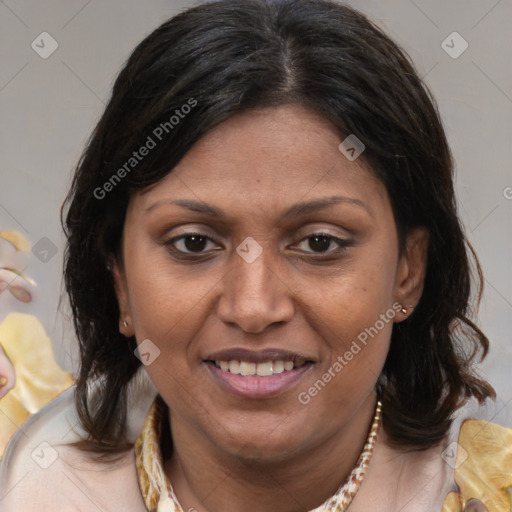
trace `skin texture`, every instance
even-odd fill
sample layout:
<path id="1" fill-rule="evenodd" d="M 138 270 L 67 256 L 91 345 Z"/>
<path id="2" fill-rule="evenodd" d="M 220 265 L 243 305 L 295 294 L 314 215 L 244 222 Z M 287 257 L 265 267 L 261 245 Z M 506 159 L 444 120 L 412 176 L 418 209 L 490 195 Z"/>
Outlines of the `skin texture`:
<path id="1" fill-rule="evenodd" d="M 408 234 L 405 254 L 400 256 L 395 222 L 386 188 L 367 168 L 361 158 L 350 163 L 337 148 L 343 139 L 330 123 L 308 110 L 291 105 L 242 113 L 225 121 L 202 138 L 163 180 L 132 197 L 128 208 L 122 246 L 122 259 L 113 267 L 120 309 L 120 331 L 127 336 L 135 335 L 139 343 L 148 338 L 162 351 L 146 371 L 169 407 L 174 450 L 166 468 L 182 506 L 200 511 L 296 511 L 313 509 L 335 492 L 357 461 L 373 417 L 376 400 L 375 385 L 387 355 L 393 322 L 403 321 L 417 303 L 422 293 L 428 235 L 422 228 Z M 204 361 L 210 353 L 231 348 L 291 350 L 315 362 L 290 389 L 272 398 L 251 400 L 237 396 L 221 387 Z M 308 390 L 349 348 L 360 333 L 371 326 L 397 302 L 406 306 L 409 313 L 399 312 L 308 404 L 299 403 L 298 394 Z M 286 219 L 282 212 L 296 204 L 335 196 L 349 198 L 362 204 L 346 201 Z M 197 253 L 176 256 L 187 249 L 183 241 L 168 242 L 176 236 L 198 232 L 212 238 L 197 262 Z M 195 200 L 220 209 L 224 216 L 220 219 L 170 203 L 179 199 Z M 256 240 L 264 252 L 251 263 L 245 262 L 235 250 L 248 236 Z M 324 252 L 314 252 L 309 237 L 321 232 L 349 242 L 342 250 L 333 241 Z"/>

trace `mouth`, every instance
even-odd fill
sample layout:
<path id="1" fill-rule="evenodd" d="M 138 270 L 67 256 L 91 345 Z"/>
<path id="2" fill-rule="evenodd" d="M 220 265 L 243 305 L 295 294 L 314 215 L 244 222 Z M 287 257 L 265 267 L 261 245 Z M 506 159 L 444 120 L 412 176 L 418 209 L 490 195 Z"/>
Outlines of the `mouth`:
<path id="1" fill-rule="evenodd" d="M 204 361 L 213 377 L 225 390 L 245 398 L 261 399 L 274 397 L 287 391 L 303 377 L 311 368 L 315 364 L 314 360 L 302 355 L 279 350 L 270 350 L 259 352 L 255 352 L 244 350 L 234 350 L 216 354 Z"/>
<path id="2" fill-rule="evenodd" d="M 251 362 L 243 360 L 238 360 L 234 359 L 229 361 L 222 360 L 208 361 L 214 363 L 217 368 L 235 375 L 248 376 L 269 377 L 273 375 L 280 374 L 284 372 L 288 372 L 301 367 L 309 363 L 310 362 L 302 358 L 301 359 L 275 360 L 270 360 L 258 363 Z"/>

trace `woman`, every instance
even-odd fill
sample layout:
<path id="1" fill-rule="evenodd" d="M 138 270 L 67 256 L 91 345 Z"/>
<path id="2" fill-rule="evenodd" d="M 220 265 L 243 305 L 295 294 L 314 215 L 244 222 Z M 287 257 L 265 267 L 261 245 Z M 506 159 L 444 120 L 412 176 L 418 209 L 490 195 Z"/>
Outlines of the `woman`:
<path id="1" fill-rule="evenodd" d="M 6 510 L 40 508 L 64 510 L 253 511 L 357 511 L 510 510 L 511 432 L 506 429 L 466 418 L 469 398 L 481 403 L 495 394 L 490 386 L 473 373 L 473 360 L 488 349 L 488 339 L 469 318 L 470 270 L 467 246 L 455 208 L 451 156 L 435 104 L 405 54 L 360 13 L 330 0 L 223 1 L 196 6 L 163 24 L 136 48 L 114 84 L 112 97 L 79 164 L 69 197 L 65 224 L 68 240 L 65 275 L 82 353 L 73 408 L 68 397 L 48 408 L 45 417 L 70 414 L 64 440 L 48 441 L 49 430 L 33 419 L 26 434 L 38 443 L 30 457 L 44 462 L 45 492 L 39 470 L 21 462 L 30 450 L 11 442 L 4 465 L 12 470 Z M 128 388 L 142 364 L 158 394 L 133 447 L 133 397 Z"/>

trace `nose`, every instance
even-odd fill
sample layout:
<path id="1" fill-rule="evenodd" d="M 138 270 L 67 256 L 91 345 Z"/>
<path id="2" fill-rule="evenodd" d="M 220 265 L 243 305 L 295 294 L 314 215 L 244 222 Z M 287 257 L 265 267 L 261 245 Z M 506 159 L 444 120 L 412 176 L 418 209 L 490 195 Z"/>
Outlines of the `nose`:
<path id="1" fill-rule="evenodd" d="M 259 333 L 265 331 L 269 326 L 291 321 L 294 314 L 294 307 L 291 290 L 279 275 L 278 265 L 272 263 L 265 255 L 265 250 L 256 260 L 249 263 L 243 260 L 238 254 L 234 254 L 232 268 L 225 277 L 221 296 L 218 305 L 218 316 L 223 322 L 240 327 L 244 331 L 248 333 Z"/>

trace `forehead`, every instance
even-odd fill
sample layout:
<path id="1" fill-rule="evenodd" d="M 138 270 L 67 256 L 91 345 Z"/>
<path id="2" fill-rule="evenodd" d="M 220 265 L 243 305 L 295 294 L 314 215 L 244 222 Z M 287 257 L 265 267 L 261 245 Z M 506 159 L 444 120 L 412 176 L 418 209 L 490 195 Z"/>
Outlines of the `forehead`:
<path id="1" fill-rule="evenodd" d="M 250 111 L 235 115 L 213 129 L 196 143 L 193 147 L 169 174 L 157 183 L 135 196 L 135 206 L 145 208 L 162 199 L 185 197 L 207 202 L 216 201 L 238 207 L 247 211 L 251 209 L 264 210 L 276 206 L 338 194 L 360 200 L 372 208 L 389 207 L 389 203 L 384 185 L 377 179 L 361 158 L 351 161 L 337 148 L 345 137 L 328 121 L 310 110 L 291 105 Z"/>

